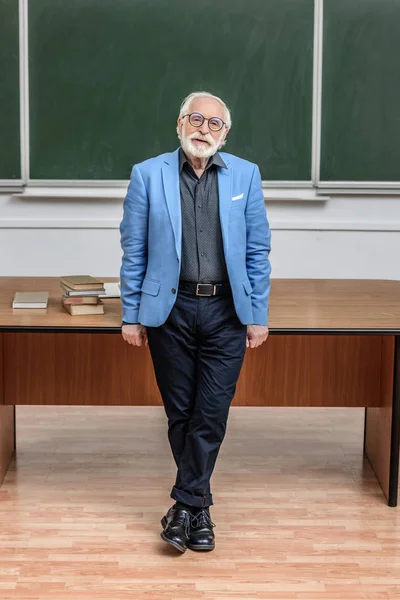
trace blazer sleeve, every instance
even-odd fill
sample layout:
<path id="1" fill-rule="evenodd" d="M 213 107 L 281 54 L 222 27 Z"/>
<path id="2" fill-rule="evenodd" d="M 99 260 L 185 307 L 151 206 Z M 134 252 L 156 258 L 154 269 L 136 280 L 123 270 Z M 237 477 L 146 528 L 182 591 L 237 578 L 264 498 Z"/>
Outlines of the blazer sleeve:
<path id="1" fill-rule="evenodd" d="M 263 325 L 268 325 L 268 316 L 271 264 L 270 266 L 269 255 L 271 248 L 271 234 L 267 217 L 262 189 L 262 182 L 260 172 L 258 166 L 254 166 L 249 195 L 245 211 L 247 240 L 246 241 L 246 264 L 248 276 L 253 289 L 251 295 L 254 324 Z"/>
<path id="2" fill-rule="evenodd" d="M 148 196 L 139 166 L 135 165 L 132 170 L 129 186 L 123 204 L 123 216 L 120 226 L 120 237 L 122 252 L 122 262 L 120 272 L 120 284 L 122 308 L 122 320 L 131 323 L 137 323 L 141 293 L 141 289 L 147 266 L 148 221 L 149 207 Z"/>

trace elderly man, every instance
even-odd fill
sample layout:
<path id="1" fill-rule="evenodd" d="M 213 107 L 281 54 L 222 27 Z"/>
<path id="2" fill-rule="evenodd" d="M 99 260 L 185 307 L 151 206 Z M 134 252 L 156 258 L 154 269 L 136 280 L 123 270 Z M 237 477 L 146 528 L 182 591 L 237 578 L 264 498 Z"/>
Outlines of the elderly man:
<path id="1" fill-rule="evenodd" d="M 162 538 L 181 552 L 189 548 L 195 550 L 212 550 L 216 544 L 209 508 L 213 503 L 210 480 L 226 429 L 228 414 L 247 347 L 255 348 L 265 341 L 268 335 L 267 319 L 270 284 L 270 232 L 265 209 L 259 169 L 256 165 L 232 155 L 218 152 L 224 143 L 231 125 L 230 111 L 221 99 L 204 91 L 191 94 L 182 102 L 176 128 L 182 146 L 176 150 L 145 161 L 133 167 L 120 229 L 123 254 L 121 270 L 122 332 L 123 339 L 134 346 L 149 345 L 156 377 L 168 420 L 168 437 L 178 473 L 170 495 L 176 502 L 162 519 Z"/>

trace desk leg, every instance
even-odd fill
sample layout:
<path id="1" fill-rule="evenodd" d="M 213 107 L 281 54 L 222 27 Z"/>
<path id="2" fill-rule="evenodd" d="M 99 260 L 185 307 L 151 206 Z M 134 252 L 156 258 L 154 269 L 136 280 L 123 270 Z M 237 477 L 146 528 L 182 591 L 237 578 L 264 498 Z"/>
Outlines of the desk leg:
<path id="1" fill-rule="evenodd" d="M 1 486 L 15 451 L 15 405 L 0 405 L 0 486 Z"/>
<path id="2" fill-rule="evenodd" d="M 394 369 L 393 386 L 393 398 L 392 417 L 391 440 L 390 467 L 389 490 L 389 495 L 388 504 L 393 507 L 397 506 L 399 475 L 399 463 L 400 441 L 400 336 L 396 336 L 395 341 Z"/>
<path id="3" fill-rule="evenodd" d="M 375 473 L 390 507 L 396 507 L 398 499 L 400 441 L 400 336 L 382 338 L 381 389 L 381 408 L 367 408 L 365 414 L 364 451 Z"/>
<path id="4" fill-rule="evenodd" d="M 2 332 L 0 332 L 0 486 L 2 483 L 15 450 L 15 405 L 5 405 L 4 382 L 4 371 L 3 373 L 4 363 L 3 356 L 4 350 L 3 346 L 4 336 Z"/>

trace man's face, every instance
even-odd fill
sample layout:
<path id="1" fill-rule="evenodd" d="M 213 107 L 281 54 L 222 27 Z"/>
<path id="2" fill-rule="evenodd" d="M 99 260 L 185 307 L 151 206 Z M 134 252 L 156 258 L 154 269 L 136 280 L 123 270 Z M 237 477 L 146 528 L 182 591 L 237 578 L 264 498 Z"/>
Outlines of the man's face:
<path id="1" fill-rule="evenodd" d="M 210 129 L 208 120 L 204 120 L 203 124 L 197 127 L 191 124 L 188 116 L 178 119 L 178 127 L 179 135 L 184 152 L 188 155 L 200 158 L 207 158 L 215 154 L 222 145 L 227 135 L 228 130 L 224 124 L 220 131 L 214 131 Z M 224 121 L 225 117 L 224 110 L 220 103 L 212 98 L 205 97 L 193 100 L 188 109 L 188 114 L 197 113 L 208 119 L 217 117 Z"/>

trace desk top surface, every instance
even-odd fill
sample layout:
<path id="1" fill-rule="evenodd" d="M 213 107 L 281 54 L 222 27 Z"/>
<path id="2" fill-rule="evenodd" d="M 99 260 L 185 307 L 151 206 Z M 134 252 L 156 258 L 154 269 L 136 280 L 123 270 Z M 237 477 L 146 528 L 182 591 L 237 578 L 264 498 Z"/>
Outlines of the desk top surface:
<path id="1" fill-rule="evenodd" d="M 331 332 L 375 332 L 400 333 L 400 281 L 381 280 L 271 279 L 269 325 L 271 332 L 281 333 L 312 332 L 316 333 Z M 103 299 L 105 315 L 87 315 L 71 316 L 61 305 L 62 290 L 59 277 L 0 277 L 0 330 L 65 331 L 108 332 L 120 331 L 121 321 L 121 299 Z M 49 300 L 47 309 L 12 309 L 12 301 L 16 291 L 49 291 Z M 118 278 L 99 278 L 105 281 L 118 281 Z"/>

